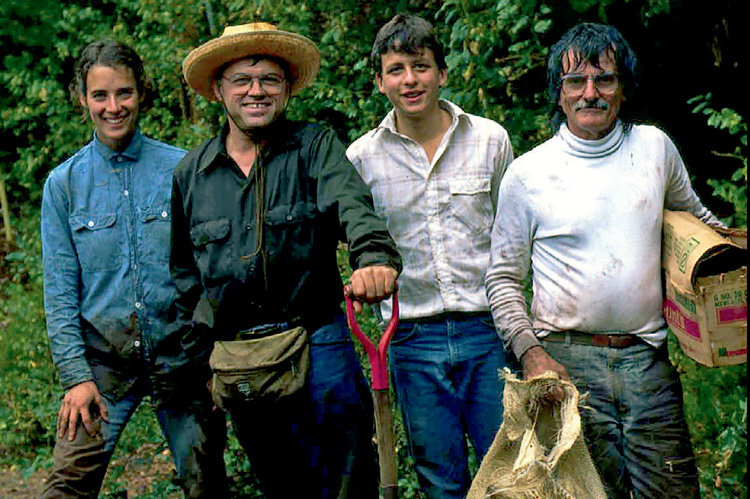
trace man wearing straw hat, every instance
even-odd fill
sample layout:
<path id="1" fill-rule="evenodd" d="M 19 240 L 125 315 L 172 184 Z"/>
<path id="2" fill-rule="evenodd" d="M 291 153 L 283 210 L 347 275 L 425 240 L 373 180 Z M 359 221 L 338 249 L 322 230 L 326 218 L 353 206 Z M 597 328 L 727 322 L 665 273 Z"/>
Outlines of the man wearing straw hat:
<path id="1" fill-rule="evenodd" d="M 345 148 L 332 131 L 313 124 L 288 121 L 284 114 L 289 98 L 310 84 L 319 69 L 320 55 L 315 45 L 304 36 L 280 30 L 265 22 L 225 28 L 223 35 L 193 50 L 182 63 L 185 79 L 196 92 L 223 105 L 227 120 L 220 134 L 191 150 L 175 171 L 173 198 L 172 270 L 177 286 L 177 326 L 184 331 L 183 346 L 192 356 L 206 360 L 216 341 L 234 340 L 241 333 L 284 330 L 296 324 L 309 333 L 309 378 L 304 389 L 277 402 L 261 404 L 240 399 L 224 404 L 266 497 L 377 497 L 377 471 L 371 439 L 373 426 L 371 402 L 341 308 L 342 285 L 336 260 L 336 247 L 342 235 L 348 243 L 352 268 L 351 286 L 358 310 L 364 302 L 376 302 L 392 294 L 402 261 L 383 221 L 374 214 L 370 193 L 345 157 Z"/>

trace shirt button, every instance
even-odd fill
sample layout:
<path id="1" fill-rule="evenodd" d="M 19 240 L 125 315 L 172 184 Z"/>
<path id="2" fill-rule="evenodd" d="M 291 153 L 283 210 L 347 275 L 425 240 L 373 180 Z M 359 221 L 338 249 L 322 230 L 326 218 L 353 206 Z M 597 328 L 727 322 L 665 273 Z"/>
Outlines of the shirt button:
<path id="1" fill-rule="evenodd" d="M 249 231 L 252 230 L 252 225 L 249 224 L 245 226 L 245 229 Z"/>
<path id="2" fill-rule="evenodd" d="M 93 227 L 95 225 L 93 221 L 90 221 L 87 223 L 88 227 Z"/>
<path id="3" fill-rule="evenodd" d="M 125 197 L 129 196 L 129 191 L 127 190 L 124 191 L 124 196 L 127 196 Z"/>
<path id="4" fill-rule="evenodd" d="M 161 215 L 163 218 L 167 218 L 168 214 L 166 211 L 163 211 L 161 214 Z"/>
<path id="5" fill-rule="evenodd" d="M 135 340 L 133 344 L 134 344 L 135 347 L 140 347 L 141 342 L 139 340 Z"/>
<path id="6" fill-rule="evenodd" d="M 135 307 L 137 308 L 141 308 L 141 302 L 135 302 Z"/>
<path id="7" fill-rule="evenodd" d="M 288 221 L 291 221 L 293 217 L 291 216 L 293 215 L 287 215 L 286 218 Z"/>

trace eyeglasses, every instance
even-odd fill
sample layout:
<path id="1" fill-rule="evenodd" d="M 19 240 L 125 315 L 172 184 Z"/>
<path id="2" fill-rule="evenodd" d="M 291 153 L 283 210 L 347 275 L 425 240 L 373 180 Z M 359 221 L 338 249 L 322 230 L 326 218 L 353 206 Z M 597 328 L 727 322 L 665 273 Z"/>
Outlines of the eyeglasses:
<path id="1" fill-rule="evenodd" d="M 281 93 L 286 81 L 282 76 L 275 74 L 269 74 L 254 76 L 243 74 L 236 74 L 229 77 L 222 76 L 230 85 L 234 89 L 238 91 L 247 91 L 252 88 L 253 80 L 257 80 L 263 92 L 270 96 Z"/>
<path id="2" fill-rule="evenodd" d="M 593 75 L 567 74 L 560 77 L 561 83 L 561 88 L 564 93 L 571 95 L 575 95 L 582 94 L 585 90 L 589 80 L 593 80 L 595 87 L 600 94 L 613 94 L 619 89 L 619 79 L 617 74 L 612 72 L 604 72 L 604 73 Z"/>

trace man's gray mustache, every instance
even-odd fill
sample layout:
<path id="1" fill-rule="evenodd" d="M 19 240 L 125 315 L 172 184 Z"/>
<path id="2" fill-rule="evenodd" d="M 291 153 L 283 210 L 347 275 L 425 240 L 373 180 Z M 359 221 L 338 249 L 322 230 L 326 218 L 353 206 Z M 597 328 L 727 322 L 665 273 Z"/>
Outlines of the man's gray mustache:
<path id="1" fill-rule="evenodd" d="M 606 110 L 609 109 L 609 104 L 605 101 L 600 99 L 595 101 L 585 101 L 580 102 L 575 105 L 574 110 L 577 111 L 583 109 L 589 109 L 589 108 Z"/>

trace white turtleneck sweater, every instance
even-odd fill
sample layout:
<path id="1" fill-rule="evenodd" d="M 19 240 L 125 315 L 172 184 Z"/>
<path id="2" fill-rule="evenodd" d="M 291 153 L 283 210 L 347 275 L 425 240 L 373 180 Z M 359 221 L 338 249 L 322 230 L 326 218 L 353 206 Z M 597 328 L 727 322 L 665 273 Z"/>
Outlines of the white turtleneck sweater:
<path id="1" fill-rule="evenodd" d="M 594 141 L 578 139 L 564 124 L 555 136 L 512 162 L 500 186 L 497 212 L 491 238 L 491 259 L 486 278 L 487 292 L 496 327 L 518 358 L 529 348 L 539 344 L 537 337 L 553 331 L 575 330 L 585 332 L 611 334 L 631 333 L 656 346 L 664 342 L 667 332 L 662 315 L 661 250 L 663 209 L 689 211 L 705 222 L 719 223 L 701 203 L 691 186 L 685 166 L 675 146 L 665 133 L 653 126 L 635 125 L 626 133 L 619 121 L 613 131 L 604 138 Z M 524 298 L 522 282 L 532 270 L 533 298 L 529 315 Z"/>

